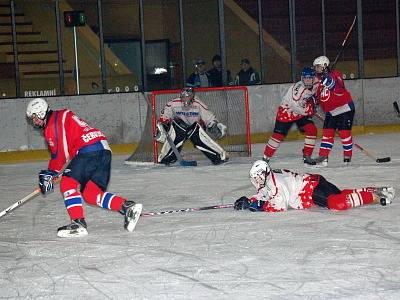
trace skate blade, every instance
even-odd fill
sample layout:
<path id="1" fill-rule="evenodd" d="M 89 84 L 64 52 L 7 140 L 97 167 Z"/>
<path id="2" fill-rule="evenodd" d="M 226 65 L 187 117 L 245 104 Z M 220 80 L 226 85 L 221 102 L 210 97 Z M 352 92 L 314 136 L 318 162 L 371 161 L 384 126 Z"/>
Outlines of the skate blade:
<path id="1" fill-rule="evenodd" d="M 62 238 L 81 237 L 86 236 L 89 234 L 85 228 L 79 228 L 75 230 L 60 230 L 57 232 L 57 236 L 61 238 Z"/>
<path id="2" fill-rule="evenodd" d="M 133 232 L 140 217 L 142 211 L 143 205 L 139 203 L 136 203 L 131 213 L 132 213 L 132 217 L 130 217 L 127 221 L 125 225 L 126 230 L 130 231 L 128 232 Z"/>

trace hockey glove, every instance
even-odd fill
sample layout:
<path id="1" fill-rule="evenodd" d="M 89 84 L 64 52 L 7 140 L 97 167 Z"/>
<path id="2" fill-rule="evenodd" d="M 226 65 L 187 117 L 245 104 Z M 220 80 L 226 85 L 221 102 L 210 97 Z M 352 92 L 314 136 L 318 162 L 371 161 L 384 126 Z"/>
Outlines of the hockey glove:
<path id="1" fill-rule="evenodd" d="M 221 123 L 213 123 L 211 126 L 207 127 L 207 130 L 210 135 L 216 139 L 220 139 L 224 137 L 226 134 L 227 130 L 227 126 Z"/>
<path id="2" fill-rule="evenodd" d="M 335 85 L 336 84 L 334 79 L 328 74 L 324 74 L 321 80 L 322 85 L 326 87 L 327 89 L 332 90 L 334 89 Z"/>
<path id="3" fill-rule="evenodd" d="M 234 209 L 237 210 L 244 210 L 249 209 L 249 208 L 251 204 L 250 200 L 247 197 L 243 196 L 242 197 L 235 201 L 234 205 Z"/>
<path id="4" fill-rule="evenodd" d="M 39 173 L 39 187 L 43 195 L 53 190 L 54 186 L 53 180 L 57 175 L 58 173 L 52 170 L 48 170 L 41 170 Z"/>
<path id="5" fill-rule="evenodd" d="M 248 209 L 253 212 L 259 211 L 263 211 L 263 207 L 265 203 L 265 201 L 259 200 L 255 201 L 251 201 L 251 200 L 244 196 L 243 196 L 234 202 L 234 209 L 237 210 L 244 210 Z"/>

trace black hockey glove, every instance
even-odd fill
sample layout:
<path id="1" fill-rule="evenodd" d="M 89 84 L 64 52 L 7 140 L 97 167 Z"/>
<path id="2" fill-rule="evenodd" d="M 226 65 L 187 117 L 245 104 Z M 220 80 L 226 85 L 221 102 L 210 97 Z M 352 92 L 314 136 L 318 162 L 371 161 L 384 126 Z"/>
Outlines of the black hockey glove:
<path id="1" fill-rule="evenodd" d="M 48 170 L 41 170 L 39 173 L 39 187 L 43 195 L 53 190 L 54 186 L 53 180 L 57 175 L 58 173 L 52 170 Z"/>
<path id="2" fill-rule="evenodd" d="M 235 201 L 234 205 L 234 209 L 237 210 L 245 210 L 250 208 L 251 202 L 247 197 L 243 196 L 242 197 Z"/>

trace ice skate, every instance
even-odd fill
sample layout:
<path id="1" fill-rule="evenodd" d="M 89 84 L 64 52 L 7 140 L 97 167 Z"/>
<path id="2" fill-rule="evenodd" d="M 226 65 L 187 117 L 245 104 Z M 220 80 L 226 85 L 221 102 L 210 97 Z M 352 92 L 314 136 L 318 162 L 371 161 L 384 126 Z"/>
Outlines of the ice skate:
<path id="1" fill-rule="evenodd" d="M 136 203 L 135 202 L 130 200 L 126 200 L 122 207 L 122 211 L 124 215 L 125 219 L 124 224 L 124 228 L 130 232 L 134 230 L 137 223 L 140 217 L 142 210 L 142 204 Z"/>
<path id="2" fill-rule="evenodd" d="M 351 162 L 351 156 L 345 156 L 343 159 L 343 163 L 345 166 L 349 166 Z"/>
<path id="3" fill-rule="evenodd" d="M 312 156 L 303 156 L 303 162 L 305 166 L 315 166 L 316 164 L 316 162 L 310 157 Z"/>
<path id="4" fill-rule="evenodd" d="M 87 229 L 87 225 L 84 218 L 80 219 L 76 219 L 72 220 L 71 224 L 63 226 L 58 228 L 57 235 L 59 237 L 64 238 L 75 237 L 79 237 L 88 235 Z"/>
<path id="5" fill-rule="evenodd" d="M 328 156 L 319 156 L 316 158 L 312 160 L 315 162 L 315 166 L 318 167 L 327 167 L 328 165 Z"/>
<path id="6" fill-rule="evenodd" d="M 379 187 L 381 188 L 376 188 L 375 195 L 380 198 L 379 199 L 380 203 L 382 206 L 386 206 L 388 204 L 392 203 L 393 200 L 395 195 L 395 189 L 392 187 Z"/>

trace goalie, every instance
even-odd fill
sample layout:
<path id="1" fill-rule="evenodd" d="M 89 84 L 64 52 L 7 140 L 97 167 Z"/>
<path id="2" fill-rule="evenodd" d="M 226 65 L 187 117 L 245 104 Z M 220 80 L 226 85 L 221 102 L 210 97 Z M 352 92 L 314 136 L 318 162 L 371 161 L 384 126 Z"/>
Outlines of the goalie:
<path id="1" fill-rule="evenodd" d="M 177 161 L 177 158 L 167 139 L 168 134 L 177 149 L 180 152 L 185 141 L 189 139 L 197 149 L 198 149 L 215 165 L 223 163 L 227 161 L 226 152 L 214 139 L 221 139 L 226 135 L 227 127 L 218 121 L 216 117 L 200 99 L 194 95 L 194 90 L 191 88 L 183 88 L 179 97 L 169 101 L 161 112 L 157 125 L 156 140 L 164 144 L 158 158 L 158 162 L 164 164 L 171 164 Z"/>

